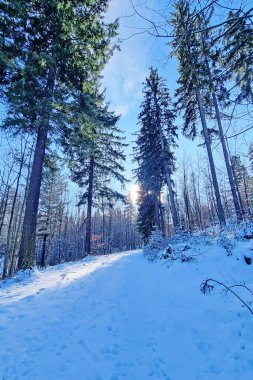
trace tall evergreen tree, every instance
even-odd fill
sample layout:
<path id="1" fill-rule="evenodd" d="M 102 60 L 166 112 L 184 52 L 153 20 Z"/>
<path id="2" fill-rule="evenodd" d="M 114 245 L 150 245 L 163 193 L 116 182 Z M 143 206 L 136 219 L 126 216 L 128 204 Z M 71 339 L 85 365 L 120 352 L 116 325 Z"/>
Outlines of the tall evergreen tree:
<path id="1" fill-rule="evenodd" d="M 139 229 L 145 241 L 149 237 L 152 231 L 156 228 L 164 230 L 163 210 L 161 202 L 161 189 L 166 182 L 169 191 L 171 211 L 175 230 L 178 226 L 178 219 L 173 189 L 173 184 L 171 176 L 175 168 L 175 159 L 173 149 L 176 145 L 176 128 L 174 124 L 175 118 L 175 114 L 165 82 L 158 74 L 157 69 L 151 68 L 150 72 L 143 85 L 143 90 L 144 100 L 141 106 L 141 111 L 139 115 L 139 123 L 141 127 L 137 135 L 135 154 L 135 160 L 139 164 L 136 172 L 137 180 L 140 186 L 139 197 L 139 208 L 138 223 Z"/>
<path id="2" fill-rule="evenodd" d="M 197 12 L 195 16 L 193 11 L 192 15 L 195 19 L 195 28 L 200 31 L 196 36 L 200 41 L 200 49 L 199 54 L 202 54 L 203 58 L 203 67 L 201 89 L 205 88 L 209 89 L 211 97 L 206 95 L 207 105 L 211 105 L 209 113 L 211 117 L 214 118 L 218 128 L 218 135 L 220 139 L 224 157 L 227 172 L 235 210 L 238 219 L 242 219 L 243 211 L 240 204 L 235 182 L 232 171 L 231 163 L 222 123 L 221 106 L 227 106 L 229 94 L 224 84 L 228 78 L 227 73 L 222 73 L 221 67 L 217 63 L 218 58 L 221 54 L 219 49 L 213 44 L 213 36 L 210 29 L 208 29 L 213 11 L 212 6 L 209 12 Z M 212 114 L 214 108 L 214 116 Z"/>
<path id="3" fill-rule="evenodd" d="M 19 77 L 9 86 L 5 94 L 9 108 L 5 127 L 14 127 L 16 132 L 24 131 L 36 134 L 36 142 L 23 226 L 18 265 L 19 269 L 33 266 L 35 258 L 35 236 L 42 171 L 46 145 L 49 133 L 55 134 L 57 125 L 59 125 L 59 111 L 63 102 L 68 103 L 72 93 L 80 84 L 77 78 L 83 77 L 82 83 L 84 90 L 89 88 L 92 77 L 97 76 L 113 51 L 110 45 L 111 38 L 116 34 L 117 23 L 107 24 L 102 20 L 110 0 L 69 0 L 40 0 L 36 2 L 29 0 L 18 3 L 20 23 L 14 36 L 7 30 L 5 35 L 10 35 L 11 41 L 17 39 L 19 35 L 25 34 L 24 54 L 20 58 Z M 11 20 L 11 6 L 12 0 L 6 0 L 6 12 Z M 10 71 L 4 57 L 5 72 Z M 13 26 L 9 22 L 9 29 Z"/>
<path id="4" fill-rule="evenodd" d="M 95 97 L 86 97 L 84 101 L 87 109 L 82 118 L 79 118 L 79 122 L 75 129 L 72 130 L 65 142 L 68 154 L 70 159 L 69 166 L 72 174 L 72 178 L 81 188 L 83 192 L 78 205 L 85 204 L 87 205 L 86 223 L 85 254 L 91 254 L 92 208 L 102 201 L 112 205 L 116 200 L 120 200 L 124 201 L 124 196 L 119 192 L 111 187 L 112 180 L 116 180 L 123 186 L 126 180 L 123 174 L 124 169 L 122 164 L 125 159 L 123 151 L 124 146 L 123 139 L 120 135 L 120 131 L 117 127 L 118 117 L 108 110 L 108 106 L 103 104 L 104 102 L 103 96 L 96 95 Z"/>
<path id="5" fill-rule="evenodd" d="M 207 113 L 210 107 L 210 98 L 209 93 L 211 89 L 206 86 L 207 68 L 201 45 L 202 41 L 197 36 L 194 18 L 190 9 L 189 1 L 185 0 L 180 0 L 175 3 L 175 10 L 172 21 L 175 36 L 172 43 L 173 51 L 174 55 L 178 58 L 179 64 L 179 78 L 178 82 L 179 86 L 176 92 L 178 98 L 177 102 L 177 106 L 179 110 L 184 112 L 184 122 L 183 131 L 186 136 L 193 139 L 197 134 L 197 125 L 199 116 L 202 124 L 202 131 L 207 151 L 210 168 L 217 206 L 217 212 L 220 223 L 223 225 L 225 224 L 225 217 L 220 194 L 213 156 L 211 145 L 211 134 L 212 130 L 209 130 L 207 124 Z"/>

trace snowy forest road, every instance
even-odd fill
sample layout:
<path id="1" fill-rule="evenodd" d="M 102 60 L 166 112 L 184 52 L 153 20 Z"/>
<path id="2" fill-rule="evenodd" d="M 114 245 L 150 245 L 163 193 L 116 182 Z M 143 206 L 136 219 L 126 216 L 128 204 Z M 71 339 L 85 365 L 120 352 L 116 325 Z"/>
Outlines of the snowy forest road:
<path id="1" fill-rule="evenodd" d="M 252 379 L 252 372 L 243 371 L 249 363 L 240 360 L 240 349 L 233 350 L 231 340 L 231 316 L 235 311 L 220 316 L 220 311 L 224 306 L 224 300 L 213 297 L 204 297 L 198 289 L 204 274 L 196 264 L 173 265 L 169 270 L 166 266 L 150 263 L 138 252 L 128 252 L 87 259 L 80 262 L 61 265 L 38 273 L 20 283 L 10 280 L 0 288 L 0 380 L 130 380 L 165 379 L 169 380 Z"/>

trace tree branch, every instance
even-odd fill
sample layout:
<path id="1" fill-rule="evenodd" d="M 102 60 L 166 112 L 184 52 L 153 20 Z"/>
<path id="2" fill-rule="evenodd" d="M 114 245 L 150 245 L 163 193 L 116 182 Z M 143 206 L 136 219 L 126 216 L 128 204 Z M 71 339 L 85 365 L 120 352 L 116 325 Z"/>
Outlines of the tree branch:
<path id="1" fill-rule="evenodd" d="M 200 288 L 201 288 L 202 293 L 205 294 L 209 293 L 213 290 L 214 286 L 213 285 L 209 285 L 209 282 L 212 282 L 217 284 L 225 288 L 227 292 L 231 292 L 236 298 L 240 300 L 244 306 L 248 309 L 251 314 L 253 315 L 253 311 L 241 297 L 236 293 L 232 290 L 232 287 L 239 286 L 239 285 L 230 286 L 230 287 L 221 282 L 211 278 L 208 279 L 203 281 Z M 246 286 L 240 285 L 246 288 L 251 292 Z"/>

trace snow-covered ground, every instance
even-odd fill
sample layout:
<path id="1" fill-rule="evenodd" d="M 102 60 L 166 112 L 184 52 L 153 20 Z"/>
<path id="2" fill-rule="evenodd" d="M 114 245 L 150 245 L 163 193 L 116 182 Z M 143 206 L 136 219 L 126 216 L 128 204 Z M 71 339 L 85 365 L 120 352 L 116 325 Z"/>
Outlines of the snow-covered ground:
<path id="1" fill-rule="evenodd" d="M 249 243 L 238 242 L 233 256 L 227 256 L 226 251 L 217 245 L 196 247 L 199 254 L 197 262 L 183 263 L 176 261 L 171 265 L 169 260 L 161 262 L 149 263 L 140 252 L 129 252 L 102 257 L 87 259 L 77 263 L 65 264 L 41 272 L 33 273 L 31 277 L 24 277 L 22 281 L 10 280 L 0 286 L 0 380 L 137 380 L 158 379 L 183 380 L 207 380 L 211 379 L 234 380 L 253 380 L 253 317 L 245 307 L 233 296 L 225 293 L 217 287 L 213 294 L 204 296 L 200 291 L 200 283 L 209 276 L 229 284 L 245 281 L 250 287 L 253 282 L 253 265 L 246 265 L 243 259 L 243 253 L 249 251 Z M 253 298 L 247 290 L 238 288 L 242 297 L 246 300 Z"/>

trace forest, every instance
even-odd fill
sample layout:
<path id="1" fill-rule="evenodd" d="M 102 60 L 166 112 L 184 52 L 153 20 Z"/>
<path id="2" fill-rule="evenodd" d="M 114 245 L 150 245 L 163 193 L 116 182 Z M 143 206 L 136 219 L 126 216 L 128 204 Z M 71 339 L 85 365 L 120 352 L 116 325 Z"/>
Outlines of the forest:
<path id="1" fill-rule="evenodd" d="M 42 268 L 69 261 L 75 261 L 90 255 L 101 255 L 137 249 L 147 244 L 154 231 L 160 231 L 165 238 L 181 231 L 193 234 L 215 225 L 222 229 L 233 220 L 236 224 L 253 218 L 253 139 L 251 143 L 253 88 L 253 9 L 248 1 L 201 1 L 177 0 L 169 3 L 166 9 L 157 9 L 151 0 L 141 5 L 129 0 L 129 15 L 125 16 L 130 26 L 133 17 L 142 27 L 133 26 L 127 35 L 121 34 L 121 23 L 126 22 L 117 15 L 111 22 L 106 15 L 112 3 L 108 0 L 0 0 L 0 150 L 0 258 L 2 279 L 13 276 L 18 270 L 29 269 L 36 265 Z M 175 59 L 178 77 L 174 89 L 169 88 L 167 80 L 151 58 L 140 82 L 141 94 L 132 139 L 128 142 L 120 124 L 122 117 L 109 102 L 110 94 L 104 85 L 104 70 L 115 54 L 120 55 L 127 39 L 156 39 L 167 48 L 168 59 Z M 204 163 L 192 164 L 189 159 L 178 160 L 177 149 L 183 149 L 180 142 L 184 137 L 196 156 L 200 150 L 205 156 Z M 233 149 L 239 137 L 248 140 L 243 152 Z M 134 166 L 131 179 L 126 176 L 125 169 L 131 159 Z M 129 182 L 137 184 L 134 195 L 129 190 Z"/>

